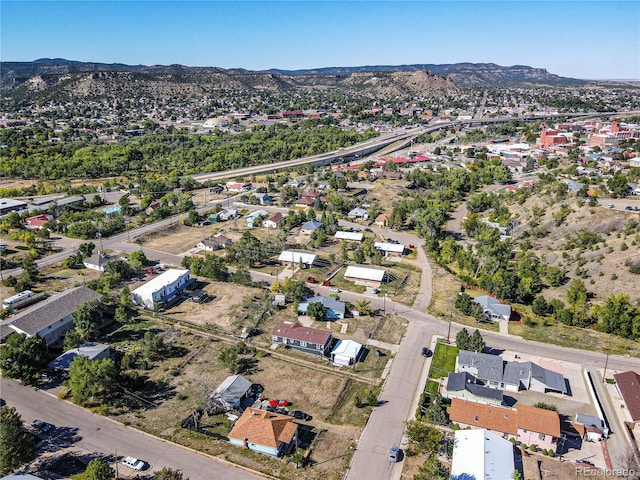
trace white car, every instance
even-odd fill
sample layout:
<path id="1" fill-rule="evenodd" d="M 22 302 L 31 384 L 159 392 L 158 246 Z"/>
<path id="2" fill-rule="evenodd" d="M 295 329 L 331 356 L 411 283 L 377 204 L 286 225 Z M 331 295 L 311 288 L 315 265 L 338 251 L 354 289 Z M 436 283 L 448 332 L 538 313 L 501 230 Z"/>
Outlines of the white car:
<path id="1" fill-rule="evenodd" d="M 136 458 L 128 456 L 123 459 L 121 463 L 125 466 L 134 470 L 140 471 L 141 469 L 142 471 L 145 466 L 145 462 Z"/>

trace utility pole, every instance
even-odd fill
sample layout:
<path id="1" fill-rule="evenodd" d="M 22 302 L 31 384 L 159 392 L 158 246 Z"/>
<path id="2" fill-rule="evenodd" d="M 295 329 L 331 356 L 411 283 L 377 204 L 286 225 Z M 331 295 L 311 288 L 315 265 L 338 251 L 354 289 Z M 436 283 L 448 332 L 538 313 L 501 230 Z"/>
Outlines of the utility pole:
<path id="1" fill-rule="evenodd" d="M 450 341 L 450 339 L 451 325 L 453 317 L 453 313 L 450 314 L 450 315 L 448 327 L 447 340 L 448 345 Z"/>
<path id="2" fill-rule="evenodd" d="M 603 379 L 603 383 L 606 383 L 606 374 L 608 362 L 609 355 L 610 354 L 606 353 L 605 365 L 604 368 Z"/>

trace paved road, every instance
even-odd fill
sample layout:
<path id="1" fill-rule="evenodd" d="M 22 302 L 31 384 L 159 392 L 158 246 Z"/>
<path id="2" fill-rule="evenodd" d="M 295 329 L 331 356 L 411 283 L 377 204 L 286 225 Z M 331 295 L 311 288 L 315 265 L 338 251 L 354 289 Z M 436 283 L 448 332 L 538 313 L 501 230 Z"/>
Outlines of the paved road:
<path id="1" fill-rule="evenodd" d="M 104 417 L 90 413 L 86 410 L 65 401 L 61 401 L 42 391 L 23 386 L 12 380 L 0 379 L 0 388 L 2 396 L 9 406 L 15 406 L 25 422 L 28 423 L 37 418 L 53 424 L 57 427 L 54 436 L 72 432 L 81 439 L 74 444 L 79 448 L 97 455 L 115 455 L 116 450 L 118 457 L 131 456 L 142 459 L 149 463 L 151 472 L 167 467 L 181 470 L 190 480 L 209 480 L 213 479 L 236 480 L 255 480 L 263 477 L 245 471 L 225 462 L 196 453 L 119 424 Z M 133 472 L 125 467 L 118 465 L 119 473 L 129 476 Z"/>

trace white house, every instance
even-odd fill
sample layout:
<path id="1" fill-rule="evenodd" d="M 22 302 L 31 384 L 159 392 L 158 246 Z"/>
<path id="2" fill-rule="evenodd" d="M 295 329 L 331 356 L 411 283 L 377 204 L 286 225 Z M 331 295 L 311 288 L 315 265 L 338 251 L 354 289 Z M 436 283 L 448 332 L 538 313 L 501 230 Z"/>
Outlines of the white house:
<path id="1" fill-rule="evenodd" d="M 360 242 L 364 239 L 364 234 L 360 232 L 337 231 L 333 237 L 337 240 L 343 240 L 353 242 Z"/>
<path id="2" fill-rule="evenodd" d="M 132 292 L 133 302 L 137 305 L 142 306 L 149 310 L 153 310 L 157 307 L 172 303 L 186 287 L 190 283 L 190 274 L 189 270 L 173 269 L 169 269 Z"/>
<path id="3" fill-rule="evenodd" d="M 371 286 L 380 286 L 384 280 L 386 274 L 385 270 L 354 266 L 348 266 L 345 271 L 344 278 L 349 281 L 353 281 L 357 284 Z"/>
<path id="4" fill-rule="evenodd" d="M 297 266 L 301 263 L 305 266 L 308 267 L 315 265 L 318 255 L 304 252 L 286 251 L 282 251 L 278 259 L 281 264 Z"/>
<path id="5" fill-rule="evenodd" d="M 278 228 L 283 222 L 284 224 L 285 217 L 279 212 L 277 212 L 266 219 L 262 222 L 262 226 L 266 228 Z"/>
<path id="6" fill-rule="evenodd" d="M 228 238 L 221 235 L 216 235 L 204 239 L 199 242 L 197 246 L 199 249 L 207 251 L 213 251 L 223 249 L 228 247 L 232 245 L 232 240 Z"/>
<path id="7" fill-rule="evenodd" d="M 401 244 L 392 243 L 384 242 L 375 242 L 374 245 L 375 248 L 383 253 L 386 257 L 391 256 L 402 256 L 405 250 L 405 246 Z"/>
<path id="8" fill-rule="evenodd" d="M 352 340 L 339 340 L 331 353 L 331 360 L 334 365 L 341 366 L 349 366 L 355 364 L 359 356 L 362 346 L 361 344 Z"/>
<path id="9" fill-rule="evenodd" d="M 505 480 L 513 478 L 515 467 L 513 443 L 485 429 L 472 429 L 470 430 L 459 430 L 454 433 L 454 444 L 451 471 L 451 479 L 459 479 Z"/>
<path id="10" fill-rule="evenodd" d="M 101 272 L 106 271 L 107 264 L 114 259 L 106 255 L 101 252 L 98 252 L 83 260 L 83 265 L 87 268 Z"/>
<path id="11" fill-rule="evenodd" d="M 84 303 L 94 300 L 98 300 L 102 297 L 94 291 L 83 286 L 66 290 L 42 302 L 13 316 L 8 326 L 18 333 L 25 334 L 29 337 L 38 337 L 43 338 L 48 346 L 57 346 L 67 332 L 73 329 L 73 320 L 71 315 Z"/>
<path id="12" fill-rule="evenodd" d="M 264 217 L 268 216 L 268 212 L 264 210 L 258 210 L 249 214 L 245 217 L 247 226 L 248 228 L 252 228 L 261 225 L 261 221 Z"/>
<path id="13" fill-rule="evenodd" d="M 359 207 L 356 207 L 348 213 L 348 217 L 354 219 L 362 219 L 367 220 L 368 218 L 368 214 L 367 210 L 364 209 Z"/>

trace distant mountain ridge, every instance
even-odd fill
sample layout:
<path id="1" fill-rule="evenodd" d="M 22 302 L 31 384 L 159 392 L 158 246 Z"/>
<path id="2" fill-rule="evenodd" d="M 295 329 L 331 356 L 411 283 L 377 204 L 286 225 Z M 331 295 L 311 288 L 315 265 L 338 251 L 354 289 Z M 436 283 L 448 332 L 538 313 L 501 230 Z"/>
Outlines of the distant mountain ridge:
<path id="1" fill-rule="evenodd" d="M 253 71 L 239 68 L 235 69 L 226 69 L 215 67 L 193 67 L 181 65 L 160 65 L 148 66 L 75 61 L 58 58 L 52 59 L 45 58 L 30 62 L 0 62 L 0 80 L 3 85 L 20 83 L 35 75 L 58 74 L 85 72 L 128 72 L 179 75 L 210 74 L 249 75 L 264 75 L 271 74 L 290 77 L 328 76 L 340 76 L 369 72 L 374 73 L 413 72 L 426 71 L 433 75 L 441 75 L 462 86 L 484 86 L 517 84 L 554 85 L 560 86 L 585 84 L 587 81 L 563 77 L 550 73 L 545 69 L 521 65 L 503 66 L 490 63 L 421 64 L 391 66 L 387 65 L 358 66 L 354 67 L 327 67 L 314 69 L 294 70 L 272 69 L 261 71 Z"/>

